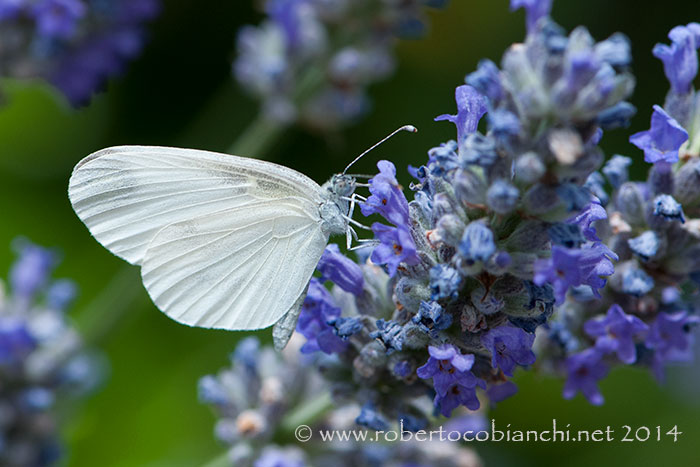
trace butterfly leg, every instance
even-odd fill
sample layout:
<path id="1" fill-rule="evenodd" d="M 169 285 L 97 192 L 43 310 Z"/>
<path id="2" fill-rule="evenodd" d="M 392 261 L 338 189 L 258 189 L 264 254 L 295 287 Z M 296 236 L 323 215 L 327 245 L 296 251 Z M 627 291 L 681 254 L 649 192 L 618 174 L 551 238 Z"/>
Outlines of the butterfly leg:
<path id="1" fill-rule="evenodd" d="M 356 204 L 360 204 L 366 202 L 367 198 L 363 196 L 356 193 L 353 193 L 351 197 L 341 197 L 342 200 L 348 201 L 351 203 L 350 210 L 349 212 L 352 213 Z"/>
<path id="2" fill-rule="evenodd" d="M 352 227 L 348 227 L 348 229 L 346 232 L 346 247 L 348 251 L 352 251 L 363 248 L 374 246 L 380 243 L 377 239 L 360 239 L 357 234 L 357 233 Z M 351 247 L 353 239 L 359 244 Z"/>
<path id="3" fill-rule="evenodd" d="M 353 193 L 350 198 L 346 197 L 343 197 L 343 199 L 349 201 L 350 203 L 348 213 L 348 217 L 352 217 L 354 213 L 355 205 L 356 207 L 358 197 L 357 193 Z"/>
<path id="4" fill-rule="evenodd" d="M 365 230 L 371 230 L 371 228 L 364 225 L 353 219 L 352 218 L 357 201 L 359 199 L 362 201 L 367 199 L 355 193 L 354 192 L 350 198 L 344 198 L 351 202 L 348 210 L 348 214 L 343 216 L 347 222 Z M 356 234 L 355 236 L 356 240 L 357 238 Z"/>
<path id="5" fill-rule="evenodd" d="M 363 248 L 372 247 L 377 245 L 380 243 L 378 240 L 372 239 L 367 239 L 365 240 L 358 240 L 359 245 L 357 245 L 353 247 L 349 247 L 348 250 L 351 251 L 357 250 Z"/>
<path id="6" fill-rule="evenodd" d="M 347 216 L 343 216 L 343 217 L 347 222 L 365 230 L 371 230 L 371 228 L 362 224 Z"/>

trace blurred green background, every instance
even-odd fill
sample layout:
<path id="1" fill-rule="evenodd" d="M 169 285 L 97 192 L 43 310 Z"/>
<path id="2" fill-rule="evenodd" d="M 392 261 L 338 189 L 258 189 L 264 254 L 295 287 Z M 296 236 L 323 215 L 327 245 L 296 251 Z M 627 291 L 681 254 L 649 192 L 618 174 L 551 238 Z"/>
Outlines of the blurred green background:
<path id="1" fill-rule="evenodd" d="M 236 30 L 243 24 L 260 21 L 251 1 L 211 0 L 166 0 L 163 15 L 152 25 L 149 46 L 125 76 L 115 81 L 87 107 L 72 111 L 44 85 L 9 82 L 2 83 L 9 100 L 0 110 L 0 209 L 4 220 L 0 229 L 0 266 L 4 277 L 12 260 L 10 241 L 20 234 L 42 245 L 57 247 L 64 253 L 58 276 L 74 278 L 82 292 L 72 312 L 77 324 L 110 360 L 109 380 L 70 421 L 66 435 L 70 466 L 187 466 L 203 464 L 223 451 L 211 436 L 215 417 L 196 401 L 196 379 L 227 364 L 227 355 L 244 334 L 187 328 L 168 319 L 150 303 L 140 283 L 137 267 L 127 267 L 95 242 L 71 210 L 65 191 L 72 166 L 90 152 L 114 144 L 152 144 L 181 146 L 224 151 L 256 115 L 256 104 L 237 89 L 230 76 Z M 390 158 L 400 167 L 425 161 L 427 149 L 455 136 L 453 125 L 432 122 L 435 115 L 454 111 L 453 90 L 484 56 L 498 62 L 506 46 L 524 37 L 524 12 L 508 13 L 508 0 L 453 1 L 446 10 L 432 12 L 430 33 L 423 40 L 402 42 L 398 48 L 399 68 L 393 78 L 371 88 L 374 110 L 362 123 L 331 136 L 289 130 L 265 157 L 292 167 L 321 182 L 394 128 L 410 122 L 420 129 L 418 135 L 401 135 L 361 162 L 357 172 L 371 171 L 378 158 Z M 622 425 L 677 428 L 683 433 L 677 443 L 664 441 L 563 444 L 492 443 L 475 446 L 488 465 L 616 465 L 698 465 L 697 443 L 700 438 L 700 368 L 674 369 L 665 387 L 659 387 L 649 374 L 631 369 L 616 369 L 601 385 L 607 404 L 593 408 L 580 397 L 568 402 L 561 399 L 561 381 L 519 372 L 520 393 L 491 411 L 499 426 L 526 429 L 549 429 L 553 418 L 576 429 L 613 427 L 620 438 Z M 583 23 L 600 40 L 619 30 L 631 37 L 638 85 L 632 101 L 640 109 L 630 129 L 610 132 L 601 143 L 607 154 L 622 153 L 638 160 L 632 172 L 639 178 L 647 171 L 641 153 L 626 142 L 630 133 L 648 128 L 652 103 L 662 103 L 667 87 L 660 63 L 650 55 L 653 44 L 664 40 L 671 27 L 700 19 L 700 2 L 679 0 L 591 0 L 587 1 L 556 0 L 552 16 L 569 30 Z M 116 277 L 116 289 L 103 291 Z"/>

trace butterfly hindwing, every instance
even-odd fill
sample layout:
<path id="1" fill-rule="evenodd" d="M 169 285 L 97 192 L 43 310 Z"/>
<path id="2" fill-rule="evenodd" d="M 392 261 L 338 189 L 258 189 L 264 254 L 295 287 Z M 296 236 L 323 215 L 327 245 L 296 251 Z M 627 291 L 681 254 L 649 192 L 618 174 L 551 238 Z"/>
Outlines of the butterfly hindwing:
<path id="1" fill-rule="evenodd" d="M 286 314 L 304 292 L 328 240 L 328 236 L 322 233 L 318 223 L 296 199 L 264 202 L 168 226 L 158 233 L 148 247 L 142 268 L 142 277 L 145 286 L 156 305 L 170 317 L 184 324 L 210 328 L 237 329 L 257 329 L 271 326 Z"/>

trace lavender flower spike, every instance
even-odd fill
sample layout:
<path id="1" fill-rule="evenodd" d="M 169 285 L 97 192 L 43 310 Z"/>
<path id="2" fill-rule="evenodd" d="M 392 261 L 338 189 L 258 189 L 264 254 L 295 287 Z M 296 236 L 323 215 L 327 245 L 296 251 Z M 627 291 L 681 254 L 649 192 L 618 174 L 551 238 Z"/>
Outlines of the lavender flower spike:
<path id="1" fill-rule="evenodd" d="M 51 275 L 56 264 L 55 253 L 33 244 L 23 238 L 20 242 L 19 258 L 11 268 L 11 286 L 6 295 L 3 289 L 0 294 L 0 466 L 45 466 L 63 464 L 63 448 L 60 433 L 62 422 L 70 407 L 79 398 L 86 395 L 100 383 L 103 372 L 95 355 L 84 348 L 81 336 L 69 321 L 64 308 L 69 305 L 76 287 L 65 280 L 53 281 Z"/>
<path id="2" fill-rule="evenodd" d="M 301 123 L 313 128 L 329 130 L 355 122 L 371 109 L 367 86 L 391 75 L 395 68 L 394 50 L 397 37 L 418 36 L 425 30 L 423 10 L 427 7 L 442 8 L 446 1 L 365 1 L 267 0 L 258 2 L 264 6 L 268 17 L 258 26 L 244 26 L 238 35 L 238 56 L 233 66 L 234 75 L 242 86 L 260 100 L 263 115 L 274 122 L 281 124 Z"/>
<path id="3" fill-rule="evenodd" d="M 607 164 L 599 144 L 604 131 L 626 124 L 634 109 L 624 101 L 634 88 L 628 40 L 620 33 L 598 43 L 582 26 L 567 34 L 547 17 L 551 1 L 515 0 L 510 5 L 528 9 L 528 34 L 526 40 L 507 49 L 500 64 L 485 61 L 455 90 L 458 112 L 437 118 L 455 123 L 457 137 L 433 144 L 423 165 L 411 170 L 413 198 L 405 199 L 392 162 L 382 160 L 369 186 L 371 195 L 362 208 L 365 214 L 382 214 L 393 225 L 373 224 L 375 246 L 370 261 L 358 264 L 364 283 L 361 297 L 339 291 L 350 287 L 326 271 L 323 276 L 335 280 L 333 294 L 341 311 L 321 320 L 318 330 L 309 327 L 312 341 L 330 326 L 344 347 L 334 355 L 316 361 L 334 392 L 349 395 L 356 407 L 372 407 L 363 417 L 369 426 L 380 417 L 391 425 L 408 413 L 429 421 L 431 407 L 419 400 L 433 393 L 433 411 L 449 417 L 457 407 L 478 408 L 481 386 L 492 403 L 504 399 L 518 389 L 511 380 L 518 365 L 538 371 L 569 372 L 563 395 L 568 399 L 580 392 L 593 404 L 604 403 L 597 383 L 608 373 L 610 364 L 648 366 L 659 374 L 665 363 L 688 358 L 697 306 L 693 293 L 700 282 L 700 240 L 697 215 L 700 204 L 700 161 L 687 156 L 695 152 L 687 134 L 697 135 L 697 99 L 669 94 L 667 108 L 655 107 L 650 130 L 631 138 L 655 165 L 646 182 L 630 181 L 629 158 L 615 155 Z M 344 264 L 335 248 L 318 268 Z M 479 132 L 480 119 L 489 112 L 485 132 Z M 686 28 L 700 37 L 700 24 Z"/>

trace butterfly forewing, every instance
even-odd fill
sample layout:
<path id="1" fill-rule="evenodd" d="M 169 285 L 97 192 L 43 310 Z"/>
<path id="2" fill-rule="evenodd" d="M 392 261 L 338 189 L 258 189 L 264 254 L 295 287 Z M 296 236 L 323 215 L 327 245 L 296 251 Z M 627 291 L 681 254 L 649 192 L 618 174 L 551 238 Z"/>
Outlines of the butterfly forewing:
<path id="1" fill-rule="evenodd" d="M 151 147 L 119 147 L 104 150 L 89 156 L 77 165 L 70 182 L 69 193 L 74 209 L 98 241 L 115 254 L 134 264 L 141 264 L 144 284 L 157 306 L 172 318 L 189 325 L 230 329 L 256 329 L 272 325 L 291 308 L 303 292 L 328 241 L 328 236 L 321 231 L 318 207 L 321 200 L 321 188 L 308 177 L 285 167 L 261 161 L 195 150 Z"/>
<path id="2" fill-rule="evenodd" d="M 111 252 L 133 264 L 141 264 L 148 245 L 158 231 L 167 225 L 253 203 L 261 199 L 274 199 L 279 196 L 297 196 L 315 203 L 320 203 L 320 187 L 306 176 L 286 167 L 257 160 L 197 150 L 159 147 L 125 146 L 105 149 L 86 157 L 76 167 L 69 183 L 69 195 L 74 209 L 96 239 Z"/>

